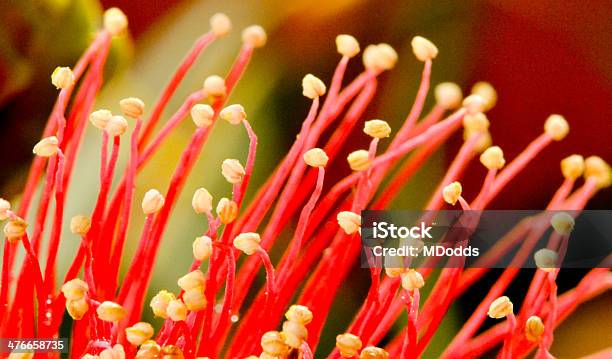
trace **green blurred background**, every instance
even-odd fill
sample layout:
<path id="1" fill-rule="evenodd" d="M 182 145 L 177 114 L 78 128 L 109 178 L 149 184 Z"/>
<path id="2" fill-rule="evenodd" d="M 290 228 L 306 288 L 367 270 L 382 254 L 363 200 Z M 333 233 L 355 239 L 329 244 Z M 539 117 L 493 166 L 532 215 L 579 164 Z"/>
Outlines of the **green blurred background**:
<path id="1" fill-rule="evenodd" d="M 415 95 L 421 66 L 411 53 L 409 41 L 416 34 L 430 38 L 441 49 L 433 70 L 433 83 L 456 81 L 467 91 L 474 82 L 488 79 L 498 90 L 501 100 L 491 113 L 493 141 L 503 147 L 510 159 L 541 131 L 543 120 L 550 112 L 564 113 L 573 128 L 569 139 L 545 152 L 507 191 L 511 192 L 492 205 L 496 208 L 541 208 L 561 181 L 557 160 L 571 153 L 598 154 L 611 161 L 612 106 L 612 46 L 610 42 L 612 8 L 608 2 L 558 1 L 400 1 L 321 0 L 215 1 L 169 0 L 165 1 L 55 0 L 22 1 L 0 0 L 0 151 L 5 154 L 0 179 L 1 194 L 11 198 L 20 192 L 31 156 L 31 148 L 39 137 L 56 94 L 48 79 L 54 66 L 72 66 L 99 27 L 101 9 L 119 5 L 130 19 L 130 35 L 116 40 L 106 72 L 107 81 L 96 106 L 118 111 L 118 99 L 129 96 L 141 97 L 150 109 L 161 89 L 194 40 L 208 29 L 208 18 L 219 10 L 231 16 L 235 30 L 226 38 L 212 45 L 199 59 L 168 107 L 166 117 L 209 75 L 226 73 L 240 45 L 240 29 L 256 22 L 268 30 L 268 44 L 257 52 L 246 74 L 229 101 L 244 104 L 260 140 L 252 189 L 263 181 L 291 143 L 309 106 L 301 95 L 300 80 L 309 71 L 328 82 L 339 58 L 335 52 L 334 37 L 342 32 L 356 36 L 364 48 L 369 43 L 388 42 L 398 50 L 400 60 L 395 69 L 382 75 L 377 96 L 366 116 L 387 119 L 396 129 L 407 114 Z M 164 288 L 175 288 L 174 281 L 186 270 L 190 256 L 190 243 L 206 226 L 191 210 L 189 204 L 194 188 L 205 186 L 218 198 L 229 195 L 231 189 L 218 173 L 221 161 L 227 157 L 246 159 L 247 139 L 243 131 L 221 123 L 215 130 L 179 200 L 164 238 L 151 292 Z M 588 305 L 558 331 L 553 351 L 561 358 L 573 358 L 612 343 L 612 323 L 595 318 L 612 314 L 610 294 Z M 99 131 L 90 128 L 87 132 L 68 199 L 67 216 L 90 212 L 95 200 L 100 139 Z M 194 129 L 190 121 L 184 122 L 138 179 L 137 199 L 149 188 L 165 190 L 176 161 Z M 397 208 L 419 208 L 437 182 L 461 142 L 459 135 L 430 160 L 393 205 Z M 368 277 L 356 270 L 356 282 L 343 288 L 327 330 L 330 338 L 344 327 L 368 286 Z M 433 358 L 466 315 L 474 308 L 476 297 L 486 289 L 486 285 L 457 304 L 429 356 Z M 61 249 L 63 273 L 76 248 L 77 239 L 67 232 Z M 468 196 L 479 187 L 484 170 L 475 165 L 465 183 Z M 142 223 L 142 216 L 134 215 L 126 257 L 131 257 Z M 609 190 L 599 195 L 590 208 L 608 208 L 612 196 Z M 574 284 L 581 273 L 568 273 L 562 289 Z M 349 69 L 349 77 L 361 72 L 360 60 L 355 59 Z M 357 135 L 352 148 L 365 145 L 365 138 Z"/>

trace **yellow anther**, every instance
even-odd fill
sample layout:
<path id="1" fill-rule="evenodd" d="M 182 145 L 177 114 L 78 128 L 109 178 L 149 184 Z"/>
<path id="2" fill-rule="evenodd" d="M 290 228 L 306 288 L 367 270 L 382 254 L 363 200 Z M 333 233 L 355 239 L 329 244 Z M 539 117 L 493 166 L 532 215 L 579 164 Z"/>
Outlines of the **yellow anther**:
<path id="1" fill-rule="evenodd" d="M 559 141 L 566 137 L 570 130 L 569 125 L 565 118 L 562 115 L 554 114 L 549 116 L 545 122 L 544 126 L 544 130 L 546 134 L 554 140 Z"/>
<path id="2" fill-rule="evenodd" d="M 168 304 L 166 311 L 169 318 L 174 321 L 184 321 L 187 317 L 187 308 L 181 299 L 172 299 Z"/>
<path id="3" fill-rule="evenodd" d="M 539 250 L 534 253 L 534 260 L 537 267 L 542 270 L 546 272 L 552 272 L 558 265 L 558 255 L 555 251 L 545 248 Z"/>
<path id="4" fill-rule="evenodd" d="M 129 343 L 137 346 L 142 344 L 148 340 L 152 337 L 154 333 L 154 329 L 152 325 L 146 322 L 139 322 L 125 329 L 126 337 Z"/>
<path id="5" fill-rule="evenodd" d="M 232 184 L 241 183 L 246 173 L 244 168 L 241 164 L 237 159 L 225 159 L 222 163 L 222 174 L 227 181 Z"/>
<path id="6" fill-rule="evenodd" d="M 462 187 L 460 183 L 456 181 L 455 181 L 444 187 L 443 191 L 442 192 L 443 198 L 445 202 L 451 205 L 455 205 L 461 195 L 462 191 Z"/>
<path id="7" fill-rule="evenodd" d="M 141 99 L 132 97 L 122 99 L 119 103 L 120 108 L 124 115 L 133 118 L 140 118 L 144 114 L 145 104 Z"/>
<path id="8" fill-rule="evenodd" d="M 52 136 L 41 139 L 33 148 L 33 153 L 41 157 L 51 157 L 57 154 L 59 147 L 59 142 L 57 136 Z"/>
<path id="9" fill-rule="evenodd" d="M 150 306 L 152 308 L 153 312 L 156 317 L 166 318 L 168 317 L 167 308 L 169 303 L 176 298 L 174 294 L 169 292 L 165 290 L 159 292 L 151 299 Z"/>
<path id="10" fill-rule="evenodd" d="M 365 122 L 363 131 L 368 135 L 374 138 L 378 138 L 380 139 L 389 137 L 391 133 L 391 128 L 387 122 L 383 120 L 376 119 Z"/>
<path id="11" fill-rule="evenodd" d="M 219 218 L 222 223 L 227 224 L 231 223 L 236 219 L 238 211 L 237 203 L 233 201 L 226 198 L 221 198 L 217 206 L 216 211 Z"/>
<path id="12" fill-rule="evenodd" d="M 437 105 L 445 109 L 450 110 L 460 107 L 463 99 L 462 89 L 456 83 L 450 82 L 445 82 L 439 84 L 435 87 L 434 92 L 435 98 Z"/>
<path id="13" fill-rule="evenodd" d="M 94 125 L 94 127 L 104 130 L 106 126 L 113 116 L 111 112 L 108 110 L 104 109 L 100 109 L 95 111 L 90 114 L 89 118 L 90 122 Z"/>
<path id="14" fill-rule="evenodd" d="M 224 120 L 233 125 L 238 125 L 244 121 L 247 117 L 245 110 L 243 106 L 239 104 L 233 104 L 224 108 L 220 113 L 220 118 Z"/>
<path id="15" fill-rule="evenodd" d="M 164 206 L 165 200 L 163 195 L 159 191 L 155 189 L 150 189 L 152 190 L 147 191 L 144 196 L 142 202 L 142 209 L 144 214 L 148 215 L 153 214 L 159 211 Z"/>
<path id="16" fill-rule="evenodd" d="M 211 17 L 209 21 L 211 28 L 212 32 L 218 37 L 222 37 L 228 34 L 232 28 L 231 21 L 228 16 L 222 13 L 216 13 Z"/>
<path id="17" fill-rule="evenodd" d="M 366 150 L 357 150 L 352 152 L 347 156 L 347 160 L 351 169 L 355 171 L 363 171 L 369 169 L 371 165 L 371 161 L 369 157 L 369 152 Z"/>
<path id="18" fill-rule="evenodd" d="M 104 129 L 109 136 L 114 137 L 123 135 L 127 131 L 128 127 L 128 123 L 126 119 L 122 116 L 116 115 L 118 116 L 112 116 L 106 124 Z"/>
<path id="19" fill-rule="evenodd" d="M 292 305 L 285 314 L 286 320 L 292 321 L 306 325 L 310 323 L 313 319 L 313 315 L 309 308 L 305 306 L 301 305 Z"/>
<path id="20" fill-rule="evenodd" d="M 70 227 L 71 233 L 83 236 L 86 235 L 91 227 L 91 221 L 88 216 L 82 215 L 77 215 L 72 217 L 70 221 Z"/>
<path id="21" fill-rule="evenodd" d="M 124 318 L 127 313 L 125 309 L 120 305 L 114 302 L 110 301 L 105 301 L 100 304 L 96 310 L 97 315 L 101 320 L 109 322 L 119 322 Z"/>
<path id="22" fill-rule="evenodd" d="M 226 95 L 226 86 L 225 81 L 222 77 L 215 75 L 211 75 L 205 79 L 203 86 L 204 91 L 207 95 L 213 99 L 223 97 Z"/>
<path id="23" fill-rule="evenodd" d="M 265 45 L 267 40 L 267 35 L 265 31 L 261 26 L 257 25 L 253 25 L 244 29 L 242 33 L 242 40 L 244 44 L 256 48 L 261 47 Z"/>
<path id="24" fill-rule="evenodd" d="M 68 281 L 62 285 L 61 290 L 67 300 L 79 300 L 84 297 L 88 290 L 88 285 L 82 280 L 78 278 L 73 279 Z"/>
<path id="25" fill-rule="evenodd" d="M 345 34 L 341 34 L 336 37 L 336 45 L 338 53 L 349 58 L 356 56 L 360 52 L 360 47 L 358 42 L 353 36 Z"/>
<path id="26" fill-rule="evenodd" d="M 362 343 L 361 339 L 357 336 L 349 333 L 344 333 L 346 334 L 341 334 L 336 337 L 336 347 L 339 351 L 341 356 L 347 358 L 351 358 L 357 355 L 359 351 L 362 347 Z"/>
<path id="27" fill-rule="evenodd" d="M 196 238 L 193 243 L 192 246 L 194 258 L 199 261 L 203 261 L 209 258 L 212 254 L 213 248 L 212 243 L 212 239 L 207 236 L 202 236 Z"/>
<path id="28" fill-rule="evenodd" d="M 264 334 L 261 339 L 261 346 L 264 352 L 269 355 L 281 357 L 287 354 L 290 348 L 285 344 L 285 337 L 280 333 L 276 331 L 269 331 Z"/>
<path id="29" fill-rule="evenodd" d="M 326 87 L 324 83 L 320 79 L 315 76 L 311 74 L 304 75 L 302 82 L 302 94 L 306 97 L 312 99 L 322 96 L 326 93 Z"/>
<path id="30" fill-rule="evenodd" d="M 561 165 L 561 169 L 563 176 L 567 179 L 576 179 L 580 177 L 584 173 L 585 167 L 585 162 L 583 156 L 576 154 L 567 157 L 562 160 L 560 164 Z"/>
<path id="31" fill-rule="evenodd" d="M 64 89 L 69 87 L 73 85 L 75 81 L 74 75 L 72 71 L 69 67 L 56 67 L 51 76 L 51 81 L 54 86 L 58 89 Z"/>
<path id="32" fill-rule="evenodd" d="M 212 210 L 212 206 L 213 198 L 209 191 L 204 188 L 198 188 L 194 193 L 192 200 L 192 207 L 197 214 L 205 213 L 210 214 Z"/>
<path id="33" fill-rule="evenodd" d="M 178 279 L 177 283 L 180 288 L 186 291 L 191 289 L 200 288 L 204 288 L 206 284 L 206 278 L 204 274 L 201 270 L 197 269 L 191 272 L 190 272 Z"/>
<path id="34" fill-rule="evenodd" d="M 575 221 L 573 217 L 569 214 L 565 212 L 560 212 L 554 214 L 551 219 L 551 225 L 555 231 L 561 235 L 566 236 L 570 235 L 575 225 Z"/>
<path id="35" fill-rule="evenodd" d="M 194 123 L 198 128 L 202 128 L 207 127 L 213 124 L 214 110 L 210 105 L 206 104 L 196 104 L 191 108 L 190 112 L 192 119 Z"/>
<path id="36" fill-rule="evenodd" d="M 361 216 L 353 212 L 349 211 L 342 211 L 338 213 L 337 218 L 338 225 L 342 228 L 345 233 L 349 235 L 353 234 L 356 232 L 360 231 L 361 225 Z"/>
<path id="37" fill-rule="evenodd" d="M 69 315 L 75 320 L 81 320 L 89 309 L 89 305 L 85 297 L 77 300 L 66 300 L 66 308 Z"/>
<path id="38" fill-rule="evenodd" d="M 9 220 L 5 225 L 3 231 L 7 239 L 10 243 L 14 243 L 23 237 L 26 233 L 27 224 L 24 220 L 19 217 Z"/>
<path id="39" fill-rule="evenodd" d="M 505 317 L 513 313 L 513 304 L 507 296 L 503 296 L 494 300 L 491 304 L 487 313 L 489 317 L 496 319 L 500 319 Z"/>
<path id="40" fill-rule="evenodd" d="M 488 148 L 482 153 L 480 157 L 480 161 L 486 168 L 490 170 L 495 169 L 501 169 L 505 165 L 505 161 L 502 149 L 497 146 L 493 146 Z"/>
<path id="41" fill-rule="evenodd" d="M 248 255 L 254 254 L 260 247 L 261 238 L 260 238 L 259 234 L 252 232 L 248 232 L 246 233 L 242 233 L 235 237 L 233 241 L 234 247 Z"/>
<path id="42" fill-rule="evenodd" d="M 117 35 L 123 32 L 127 29 L 128 23 L 127 17 L 119 8 L 113 7 L 105 11 L 104 16 L 104 28 L 112 35 Z"/>
<path id="43" fill-rule="evenodd" d="M 204 294 L 204 287 L 198 287 L 192 289 L 186 290 L 183 294 L 183 301 L 188 310 L 192 311 L 196 311 L 203 310 L 205 307 L 206 309 L 207 301 Z"/>
<path id="44" fill-rule="evenodd" d="M 434 59 L 438 54 L 438 50 L 436 46 L 429 40 L 423 37 L 419 36 L 415 36 L 411 42 L 412 50 L 416 58 L 420 61 L 426 62 L 425 61 Z"/>
<path id="45" fill-rule="evenodd" d="M 403 288 L 409 291 L 422 288 L 425 284 L 424 280 L 420 272 L 413 269 L 409 269 L 409 270 L 401 274 L 401 284 Z"/>
<path id="46" fill-rule="evenodd" d="M 325 151 L 319 148 L 314 148 L 307 151 L 303 154 L 303 159 L 306 164 L 313 167 L 325 167 L 329 159 Z"/>
<path id="47" fill-rule="evenodd" d="M 497 99 L 497 93 L 494 87 L 489 83 L 484 81 L 480 81 L 475 84 L 472 88 L 471 93 L 474 94 L 479 95 L 485 100 L 484 107 L 485 105 L 484 111 L 488 111 L 496 105 Z"/>
<path id="48" fill-rule="evenodd" d="M 541 318 L 537 316 L 532 316 L 527 319 L 525 326 L 525 335 L 528 340 L 532 342 L 537 342 L 541 339 L 544 332 L 545 328 L 544 324 Z"/>

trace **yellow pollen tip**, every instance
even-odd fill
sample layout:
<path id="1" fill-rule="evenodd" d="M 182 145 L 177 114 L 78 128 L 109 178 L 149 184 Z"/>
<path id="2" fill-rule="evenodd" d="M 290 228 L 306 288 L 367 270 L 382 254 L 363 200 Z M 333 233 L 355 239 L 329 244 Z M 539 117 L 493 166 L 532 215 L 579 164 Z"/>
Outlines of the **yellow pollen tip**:
<path id="1" fill-rule="evenodd" d="M 54 86 L 58 89 L 64 89 L 74 85 L 75 81 L 74 75 L 72 71 L 69 67 L 56 67 L 51 76 L 51 81 Z"/>
<path id="2" fill-rule="evenodd" d="M 222 13 L 215 13 L 210 19 L 209 23 L 212 31 L 217 37 L 221 37 L 226 36 L 230 32 L 232 28 L 232 24 L 230 18 L 226 15 Z"/>
<path id="3" fill-rule="evenodd" d="M 425 284 L 424 279 L 421 274 L 417 271 L 413 269 L 409 269 L 409 270 L 401 274 L 401 281 L 402 287 L 406 290 L 411 291 L 422 288 Z"/>
<path id="4" fill-rule="evenodd" d="M 357 40 L 353 36 L 345 34 L 337 35 L 335 42 L 336 42 L 337 52 L 346 57 L 351 58 L 357 55 L 360 51 L 360 46 Z"/>
<path id="5" fill-rule="evenodd" d="M 156 189 L 151 189 L 146 192 L 143 198 L 142 203 L 142 209 L 145 215 L 153 214 L 159 211 L 163 206 L 165 202 L 164 196 Z"/>
<path id="6" fill-rule="evenodd" d="M 494 319 L 500 319 L 505 317 L 513 313 L 513 304 L 507 296 L 503 296 L 494 300 L 491 304 L 488 311 L 488 316 Z"/>
<path id="7" fill-rule="evenodd" d="M 168 317 L 167 308 L 169 303 L 176 298 L 174 294 L 169 292 L 165 290 L 159 292 L 151 299 L 150 306 L 153 312 L 156 317 L 166 318 Z"/>
<path id="8" fill-rule="evenodd" d="M 199 128 L 204 128 L 209 126 L 213 124 L 214 110 L 210 105 L 204 104 L 196 104 L 191 108 L 190 113 L 193 121 L 195 125 Z"/>
<path id="9" fill-rule="evenodd" d="M 0 198 L 0 222 L 9 218 L 9 213 L 7 212 L 11 210 L 11 203 L 8 201 L 2 198 Z"/>
<path id="10" fill-rule="evenodd" d="M 33 153 L 41 157 L 51 157 L 57 154 L 59 147 L 59 139 L 55 136 L 52 136 L 41 139 L 33 148 Z"/>
<path id="11" fill-rule="evenodd" d="M 337 218 L 338 225 L 342 228 L 345 233 L 349 235 L 353 234 L 356 232 L 360 231 L 361 225 L 361 216 L 353 212 L 349 211 L 342 211 L 338 213 Z"/>
<path id="12" fill-rule="evenodd" d="M 238 125 L 244 121 L 247 117 L 245 110 L 243 106 L 238 104 L 235 104 L 228 106 L 221 111 L 219 116 L 222 119 L 233 125 Z"/>
<path id="13" fill-rule="evenodd" d="M 484 98 L 481 96 L 476 94 L 472 94 L 463 99 L 462 105 L 466 110 L 468 114 L 473 114 L 480 113 L 484 111 L 486 107 Z"/>
<path id="14" fill-rule="evenodd" d="M 315 76 L 311 74 L 306 74 L 302 80 L 302 94 L 306 97 L 310 99 L 314 99 L 323 96 L 326 92 L 326 87 L 324 83 L 320 79 Z"/>
<path id="15" fill-rule="evenodd" d="M 96 310 L 98 316 L 101 320 L 109 322 L 117 322 L 121 321 L 125 317 L 127 313 L 125 309 L 120 305 L 114 302 L 110 301 L 105 301 L 100 304 Z"/>
<path id="16" fill-rule="evenodd" d="M 144 322 L 139 322 L 125 329 L 126 337 L 129 343 L 137 346 L 142 344 L 148 340 L 153 336 L 154 332 L 153 326 L 151 324 Z"/>
<path id="17" fill-rule="evenodd" d="M 462 187 L 460 183 L 456 181 L 455 181 L 444 187 L 443 191 L 442 192 L 443 198 L 445 202 L 451 205 L 455 205 L 461 195 L 462 191 Z"/>
<path id="18" fill-rule="evenodd" d="M 286 320 L 297 322 L 301 324 L 306 325 L 311 322 L 313 318 L 313 314 L 308 307 L 301 305 L 292 305 L 285 314 Z"/>
<path id="19" fill-rule="evenodd" d="M 217 75 L 211 75 L 205 79 L 203 85 L 203 89 L 207 96 L 213 99 L 218 98 L 224 97 L 226 94 L 226 87 L 225 80 L 221 77 Z"/>
<path id="20" fill-rule="evenodd" d="M 365 48 L 363 55 L 363 61 L 365 68 L 369 70 L 380 71 L 389 70 L 393 68 L 397 62 L 398 58 L 397 52 L 388 44 L 381 43 L 377 45 L 370 45 Z"/>
<path id="21" fill-rule="evenodd" d="M 560 164 L 563 176 L 567 179 L 576 179 L 583 175 L 585 168 L 585 162 L 583 156 L 576 154 L 567 157 L 562 160 Z"/>
<path id="22" fill-rule="evenodd" d="M 205 288 L 206 283 L 206 279 L 204 274 L 201 270 L 197 269 L 191 272 L 190 272 L 178 279 L 177 283 L 180 288 L 186 291 L 191 289 L 200 288 Z"/>
<path id="23" fill-rule="evenodd" d="M 5 224 L 3 231 L 5 236 L 10 243 L 14 243 L 23 237 L 26 233 L 26 229 L 28 225 L 22 218 L 18 217 L 10 220 Z"/>
<path id="24" fill-rule="evenodd" d="M 319 148 L 314 148 L 307 151 L 303 154 L 303 159 L 306 164 L 312 167 L 325 167 L 327 164 L 329 159 L 325 151 Z"/>
<path id="25" fill-rule="evenodd" d="M 369 156 L 369 152 L 366 150 L 357 150 L 352 152 L 347 156 L 347 160 L 351 169 L 354 171 L 363 171 L 369 169 L 371 165 L 371 162 Z"/>
<path id="26" fill-rule="evenodd" d="M 244 168 L 237 159 L 225 159 L 222 163 L 222 174 L 227 181 L 232 184 L 241 183 L 246 173 Z"/>
<path id="27" fill-rule="evenodd" d="M 485 103 L 484 105 L 485 107 L 484 111 L 488 111 L 496 105 L 497 99 L 497 93 L 494 87 L 490 83 L 483 81 L 475 83 L 471 90 L 471 93 L 481 96 L 484 99 Z"/>
<path id="28" fill-rule="evenodd" d="M 243 252 L 247 255 L 251 255 L 255 253 L 260 247 L 261 238 L 258 233 L 250 232 L 242 233 L 235 237 L 233 241 L 233 244 L 235 248 Z"/>
<path id="29" fill-rule="evenodd" d="M 109 32 L 112 35 L 116 35 L 120 34 L 126 30 L 128 25 L 128 21 L 126 16 L 119 8 L 113 7 L 105 11 L 103 19 L 104 25 L 105 30 Z"/>
<path id="30" fill-rule="evenodd" d="M 604 188 L 610 186 L 612 183 L 612 169 L 601 157 L 597 156 L 589 156 L 585 161 L 585 165 L 584 176 L 586 179 L 590 179 L 594 180 L 599 188 Z"/>
<path id="31" fill-rule="evenodd" d="M 475 114 L 466 114 L 463 119 L 463 123 L 464 129 L 471 133 L 479 133 L 488 131 L 490 124 L 489 120 L 484 113 L 477 113 Z"/>
<path id="32" fill-rule="evenodd" d="M 253 25 L 244 29 L 242 33 L 242 40 L 245 45 L 255 48 L 263 47 L 267 41 L 267 35 L 265 31 L 261 26 L 257 25 Z"/>
<path id="33" fill-rule="evenodd" d="M 551 272 L 557 267 L 558 259 L 558 255 L 555 251 L 545 248 L 539 250 L 534 253 L 534 260 L 537 267 L 538 268 L 546 272 Z"/>
<path id="34" fill-rule="evenodd" d="M 227 224 L 231 223 L 236 219 L 238 211 L 237 203 L 233 201 L 226 198 L 221 198 L 217 206 L 216 211 L 218 216 L 222 223 Z"/>
<path id="35" fill-rule="evenodd" d="M 104 129 L 109 136 L 114 137 L 123 135 L 127 131 L 128 127 L 128 123 L 126 119 L 122 116 L 115 115 L 117 116 L 112 116 L 106 124 Z"/>
<path id="36" fill-rule="evenodd" d="M 99 129 L 104 130 L 106 126 L 113 116 L 111 112 L 108 110 L 104 109 L 100 109 L 95 111 L 90 114 L 89 119 L 93 126 Z"/>
<path id="37" fill-rule="evenodd" d="M 565 118 L 560 115 L 554 114 L 549 116 L 545 122 L 544 126 L 544 130 L 546 134 L 554 140 L 559 141 L 566 137 L 570 130 L 569 125 Z"/>
<path id="38" fill-rule="evenodd" d="M 480 157 L 480 161 L 486 168 L 490 170 L 495 169 L 501 169 L 505 165 L 505 161 L 502 149 L 497 146 L 493 146 L 488 148 L 482 153 Z"/>
<path id="39" fill-rule="evenodd" d="M 374 138 L 378 138 L 380 139 L 389 137 L 391 133 L 391 128 L 387 122 L 383 120 L 377 119 L 373 119 L 375 120 L 366 121 L 364 125 L 364 130 L 363 128 L 364 133 Z"/>
<path id="40" fill-rule="evenodd" d="M 212 239 L 207 236 L 200 236 L 202 237 L 197 237 L 194 241 L 192 245 L 193 255 L 195 259 L 199 261 L 203 261 L 209 258 L 212 254 L 213 248 L 212 243 Z"/>
<path id="41" fill-rule="evenodd" d="M 424 62 L 429 60 L 433 60 L 438 54 L 438 50 L 436 46 L 429 40 L 423 37 L 419 36 L 415 36 L 411 42 L 412 50 L 416 58 L 420 61 Z"/>
<path id="42" fill-rule="evenodd" d="M 141 99 L 132 97 L 122 99 L 119 103 L 120 108 L 124 115 L 128 117 L 135 118 L 140 118 L 144 114 L 145 104 Z"/>
<path id="43" fill-rule="evenodd" d="M 460 107 L 463 99 L 462 89 L 456 83 L 450 82 L 445 82 L 437 85 L 434 90 L 434 94 L 436 102 L 438 105 L 447 110 L 455 109 Z"/>
<path id="44" fill-rule="evenodd" d="M 545 328 L 544 324 L 541 318 L 537 316 L 532 316 L 527 319 L 525 326 L 525 335 L 528 340 L 532 342 L 537 342 L 541 339 L 544 332 Z"/>
<path id="45" fill-rule="evenodd" d="M 551 225 L 556 232 L 561 235 L 566 236 L 570 234 L 573 230 L 575 224 L 575 220 L 572 216 L 565 212 L 560 212 L 553 215 L 551 219 Z"/>
<path id="46" fill-rule="evenodd" d="M 337 335 L 336 340 L 336 347 L 339 351 L 341 356 L 347 358 L 351 358 L 356 356 L 362 347 L 362 343 L 361 339 L 357 336 L 353 334 L 347 333 Z"/>

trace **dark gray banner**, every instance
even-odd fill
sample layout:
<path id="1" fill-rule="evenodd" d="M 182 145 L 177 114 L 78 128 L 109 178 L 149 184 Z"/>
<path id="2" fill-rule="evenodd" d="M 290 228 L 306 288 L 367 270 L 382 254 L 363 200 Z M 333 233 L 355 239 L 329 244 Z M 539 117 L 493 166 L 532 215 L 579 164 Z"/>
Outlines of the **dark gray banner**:
<path id="1" fill-rule="evenodd" d="M 509 268 L 540 268 L 548 270 L 559 268 L 581 268 L 586 269 L 600 267 L 610 268 L 612 260 L 612 210 L 574 211 L 538 211 L 516 210 L 511 211 L 492 210 L 488 211 L 363 211 L 361 232 L 362 240 L 361 267 L 395 268 L 436 267 Z"/>

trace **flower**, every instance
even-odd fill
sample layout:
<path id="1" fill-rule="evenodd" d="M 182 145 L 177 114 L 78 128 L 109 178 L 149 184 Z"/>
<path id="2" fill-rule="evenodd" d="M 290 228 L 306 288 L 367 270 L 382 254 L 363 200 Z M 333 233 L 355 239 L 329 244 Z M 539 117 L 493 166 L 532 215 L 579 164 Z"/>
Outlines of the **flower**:
<path id="1" fill-rule="evenodd" d="M 435 211 L 460 200 L 462 210 L 484 211 L 542 150 L 569 135 L 569 125 L 561 115 L 551 115 L 544 123 L 543 134 L 507 163 L 503 150 L 492 144 L 486 112 L 496 105 L 498 94 L 491 84 L 479 80 L 465 99 L 459 85 L 445 81 L 434 88 L 435 105 L 425 114 L 431 75 L 431 61 L 439 54 L 435 44 L 417 35 L 410 44 L 417 59 L 424 62 L 420 87 L 406 121 L 394 132 L 385 120 L 367 120 L 379 79 L 399 61 L 396 51 L 386 43 L 366 46 L 362 59 L 365 70 L 351 80 L 346 69 L 361 47 L 352 35 L 338 35 L 335 46 L 342 57 L 329 83 L 310 74 L 303 77 L 302 90 L 312 106 L 295 140 L 269 177 L 257 189 L 250 184 L 259 140 L 241 105 L 226 103 L 258 47 L 264 46 L 268 37 L 261 26 L 250 26 L 242 31 L 243 44 L 227 78 L 215 75 L 206 78 L 202 88 L 196 88 L 162 127 L 159 122 L 176 90 L 204 48 L 227 34 L 233 25 L 227 16 L 219 13 L 210 17 L 210 30 L 197 40 L 146 119 L 143 101 L 129 96 L 118 103 L 123 115 L 133 119 L 128 141 L 117 137 L 127 133 L 128 120 L 103 108 L 91 112 L 99 92 L 112 36 L 126 32 L 128 20 L 121 10 L 113 7 L 104 13 L 103 26 L 73 71 L 61 66 L 52 74 L 52 83 L 61 89 L 42 139 L 33 149 L 36 155 L 16 209 L 0 197 L 0 220 L 6 220 L 0 303 L 1 337 L 20 338 L 35 328 L 46 337 L 59 337 L 66 313 L 77 322 L 70 338 L 73 356 L 104 359 L 209 357 L 264 358 L 321 356 L 320 338 L 331 335 L 326 320 L 335 314 L 330 311 L 361 252 L 370 263 L 369 252 L 362 250 L 361 211 L 386 208 L 434 151 L 463 126 L 464 143 L 442 177 L 428 173 L 427 180 L 438 185 L 425 209 Z M 336 338 L 336 356 L 381 359 L 423 355 L 449 307 L 487 273 L 487 268 L 452 266 L 434 276 L 409 254 L 399 264 L 384 258 L 385 271 L 370 267 L 371 286 L 349 324 Z M 496 297 L 512 284 L 515 272 L 507 269 L 442 353 L 442 357 L 479 357 L 499 348 L 501 357 L 526 357 L 533 349 L 548 357 L 554 328 L 583 302 L 611 288 L 607 269 L 593 269 L 570 292 L 558 293 L 556 282 L 563 246 L 549 246 L 533 253 L 537 269 L 516 314 L 508 296 Z M 571 239 L 575 216 L 599 190 L 612 184 L 612 170 L 602 157 L 574 155 L 561 160 L 561 173 L 555 174 L 563 181 L 548 207 L 560 211 L 551 217 L 552 245 Z M 212 173 L 211 182 L 223 178 L 227 196 L 220 199 L 213 214 L 213 197 L 204 187 L 194 191 L 191 203 L 194 213 L 177 212 L 184 189 L 203 148 L 218 152 L 207 144 L 218 118 L 244 128 L 250 141 L 245 159 L 232 155 L 221 164 L 221 173 Z M 143 195 L 141 206 L 146 218 L 141 226 L 131 218 L 141 173 L 182 120 L 190 115 L 197 128 L 183 150 L 164 193 L 152 188 Z M 93 186 L 79 182 L 75 164 L 86 125 L 103 130 L 99 168 L 100 183 Z M 529 258 L 513 254 L 516 245 L 538 248 L 532 240 L 548 232 L 546 223 L 523 222 L 498 241 L 501 250 L 492 257 L 511 256 L 516 261 Z M 152 288 L 151 278 L 161 257 L 183 270 L 173 291 L 160 289 L 148 303 L 157 323 L 140 322 L 142 308 Z M 94 192 L 91 212 L 68 218 L 66 208 L 74 208 L 66 194 L 74 183 Z M 481 163 L 489 170 L 479 192 L 462 194 L 462 178 L 481 174 L 466 170 L 479 152 Z M 191 227 L 201 233 L 167 237 L 175 215 L 190 216 L 204 225 Z M 65 274 L 58 265 L 60 243 L 70 242 L 76 253 Z M 169 239 L 192 250 L 193 259 L 159 250 Z M 356 148 L 361 135 L 352 138 L 353 128 L 361 128 L 370 139 L 368 150 Z M 330 158 L 347 153 L 349 167 L 327 168 Z M 423 240 L 412 238 L 398 241 L 422 254 L 426 247 Z M 480 328 L 487 317 L 507 320 L 490 328 Z M 134 255 L 124 255 L 125 244 L 137 241 Z M 524 242 L 512 236 L 522 229 L 529 233 Z M 71 232 L 82 238 L 63 237 L 68 220 Z M 25 252 L 22 266 L 14 272 L 16 260 L 22 260 L 18 250 Z M 420 293 L 426 282 L 431 284 L 431 291 Z M 153 324 L 161 328 L 154 342 Z M 116 161 L 126 152 L 127 161 Z M 125 276 L 118 269 L 128 265 Z"/>

